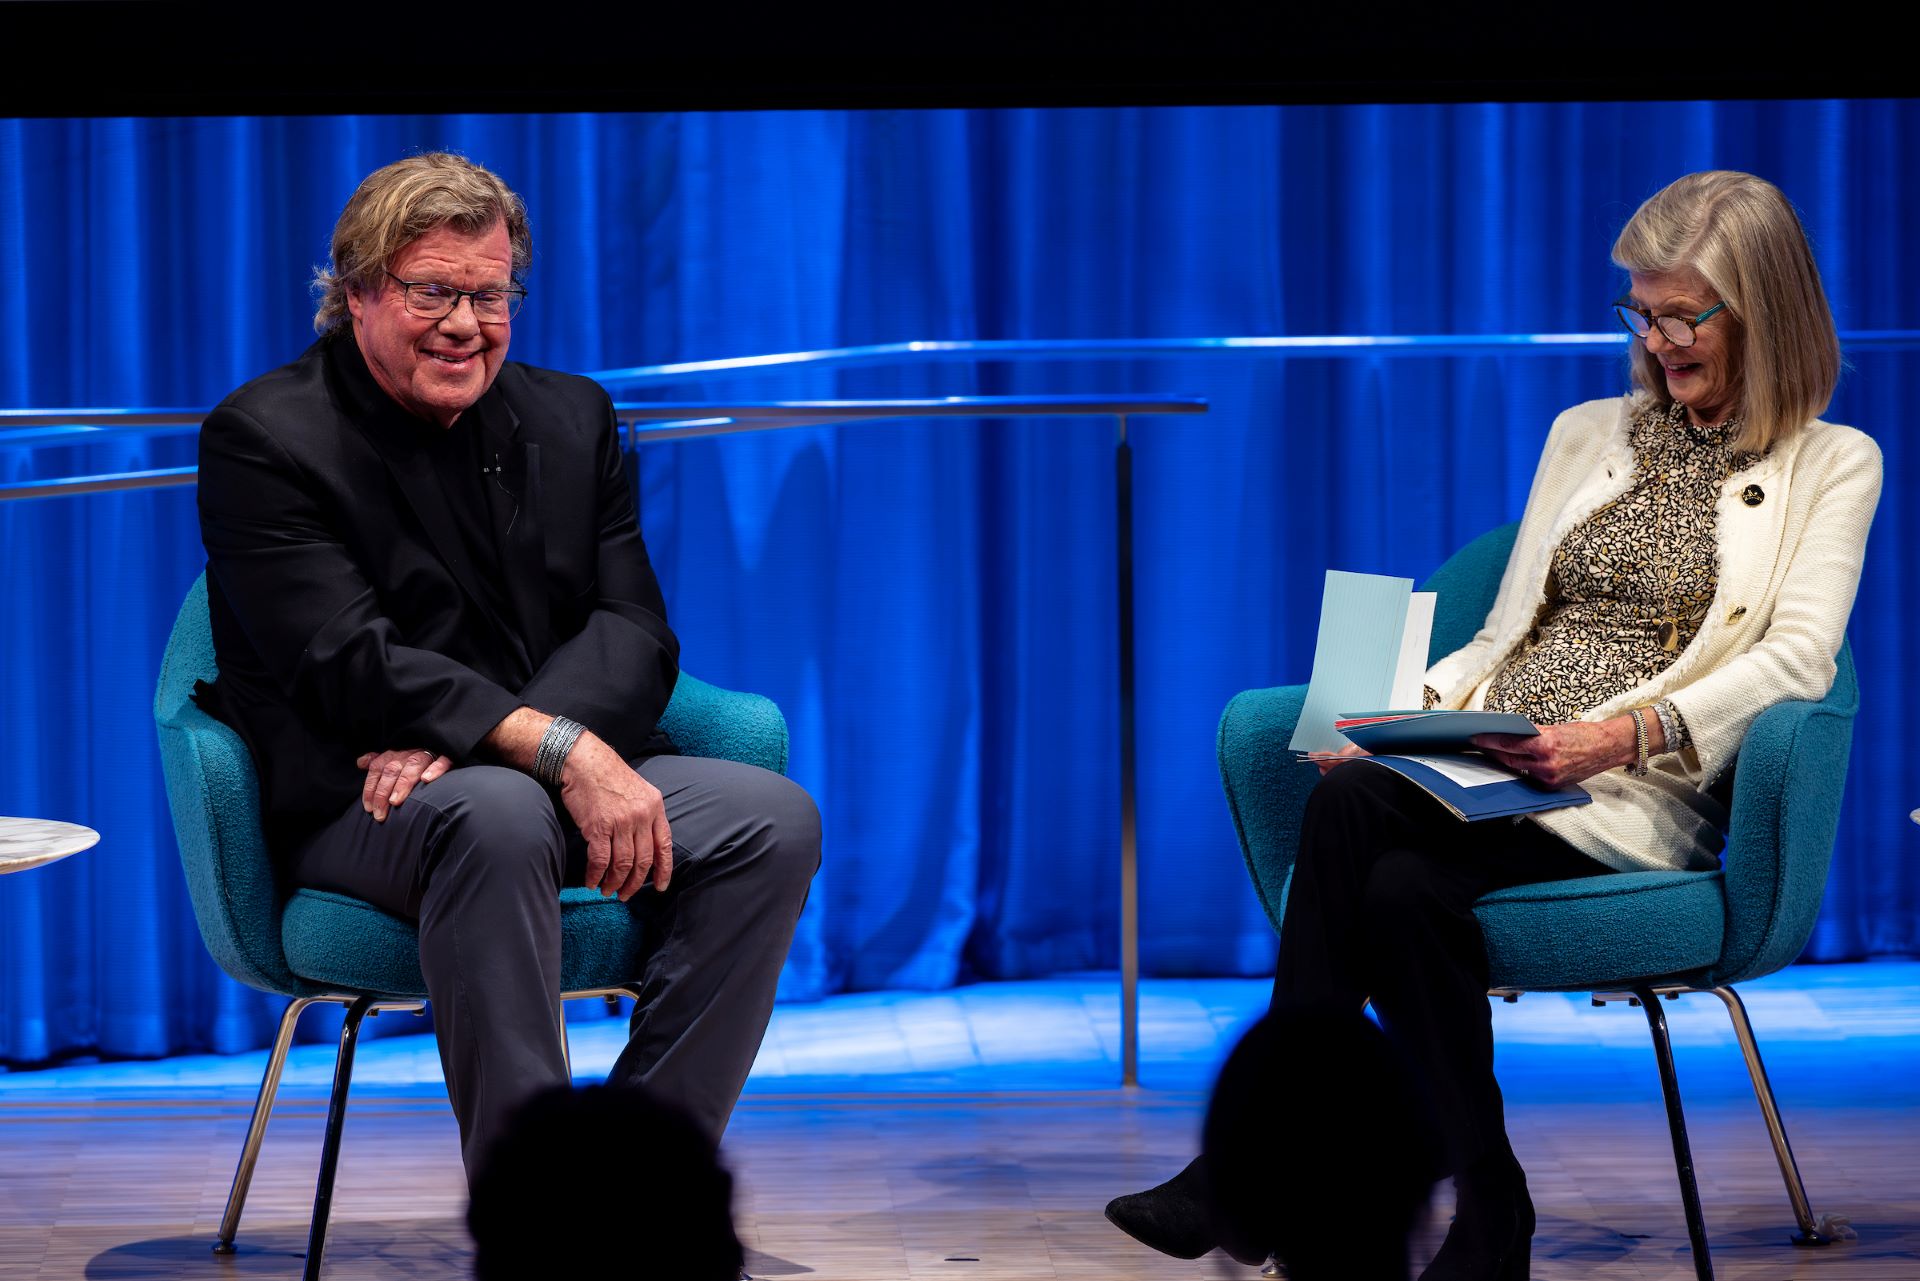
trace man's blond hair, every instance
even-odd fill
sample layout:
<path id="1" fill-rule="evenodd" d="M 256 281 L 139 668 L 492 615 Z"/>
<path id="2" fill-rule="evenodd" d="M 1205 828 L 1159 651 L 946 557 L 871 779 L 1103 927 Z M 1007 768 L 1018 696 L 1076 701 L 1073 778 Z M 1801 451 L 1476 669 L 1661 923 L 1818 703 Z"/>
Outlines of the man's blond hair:
<path id="1" fill-rule="evenodd" d="M 343 208 L 332 235 L 330 264 L 316 269 L 313 287 L 318 303 L 313 328 L 322 335 L 339 330 L 348 320 L 347 293 L 378 288 L 387 266 L 404 246 L 436 228 L 446 227 L 465 235 L 479 235 L 504 221 L 512 247 L 512 271 L 523 274 L 531 262 L 531 238 L 524 203 L 497 175 L 459 155 L 430 151 L 386 165 L 366 177 Z"/>

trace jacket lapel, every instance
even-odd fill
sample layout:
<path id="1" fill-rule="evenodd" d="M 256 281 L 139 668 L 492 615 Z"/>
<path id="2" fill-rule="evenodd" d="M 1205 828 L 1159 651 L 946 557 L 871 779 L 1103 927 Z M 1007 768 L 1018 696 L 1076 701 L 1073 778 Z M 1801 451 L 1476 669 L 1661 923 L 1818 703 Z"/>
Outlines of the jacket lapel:
<path id="1" fill-rule="evenodd" d="M 487 433 L 502 465 L 501 488 L 511 499 L 495 509 L 499 519 L 494 527 L 501 553 L 505 591 L 527 647 L 531 670 L 537 671 L 552 650 L 543 525 L 540 518 L 541 482 L 538 445 L 523 441 L 519 417 L 502 396 L 490 395 L 479 404 L 481 428 Z"/>
<path id="2" fill-rule="evenodd" d="M 1725 481 L 1717 506 L 1718 582 L 1710 624 L 1724 622 L 1729 609 L 1753 606 L 1755 596 L 1767 593 L 1766 580 L 1778 567 L 1790 489 L 1791 463 L 1804 439 L 1804 429 L 1774 448 L 1768 455 Z M 1750 488 L 1760 501 L 1748 503 L 1745 495 Z"/>

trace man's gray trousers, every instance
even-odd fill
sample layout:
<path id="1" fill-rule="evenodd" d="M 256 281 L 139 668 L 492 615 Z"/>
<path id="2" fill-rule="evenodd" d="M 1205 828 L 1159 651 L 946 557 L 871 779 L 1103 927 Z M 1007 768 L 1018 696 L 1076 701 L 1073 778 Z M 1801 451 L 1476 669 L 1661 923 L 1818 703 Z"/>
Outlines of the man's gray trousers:
<path id="1" fill-rule="evenodd" d="M 516 1107 L 536 1091 L 569 1081 L 562 1050 L 560 888 L 584 883 L 585 842 L 546 790 L 525 773 L 493 766 L 467 766 L 418 787 L 380 823 L 355 803 L 296 850 L 290 871 L 295 885 L 349 894 L 418 924 L 422 965 L 468 1174 L 473 1176 Z M 749 765 L 703 758 L 658 756 L 634 762 L 636 770 L 662 793 L 672 834 L 675 864 L 668 890 L 643 889 L 627 905 L 644 916 L 646 939 L 629 1039 L 610 1080 L 641 1083 L 686 1110 L 717 1142 L 747 1077 L 771 1014 L 776 984 L 821 851 L 819 814 L 805 791 L 780 775 Z"/>

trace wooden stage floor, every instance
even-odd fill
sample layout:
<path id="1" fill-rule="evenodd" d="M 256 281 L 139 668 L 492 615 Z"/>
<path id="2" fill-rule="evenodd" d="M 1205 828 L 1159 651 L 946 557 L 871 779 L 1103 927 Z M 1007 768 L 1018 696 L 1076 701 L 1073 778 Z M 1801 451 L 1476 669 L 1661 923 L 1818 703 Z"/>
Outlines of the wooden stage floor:
<path id="1" fill-rule="evenodd" d="M 1149 983 L 1145 1005 L 1146 1088 L 1124 1092 L 1112 1083 L 1111 983 L 1093 977 L 783 1006 L 727 1142 L 739 1186 L 737 1218 L 755 1276 L 839 1281 L 1256 1278 L 1219 1254 L 1189 1264 L 1163 1258 L 1119 1235 L 1100 1215 L 1105 1200 L 1172 1174 L 1190 1154 L 1210 1070 L 1263 998 L 1262 984 L 1230 981 Z M 0 1075 L 0 1279 L 288 1278 L 298 1275 L 324 1105 L 324 1046 L 299 1048 L 256 1177 L 236 1257 L 209 1254 L 262 1056 L 86 1066 Z M 1717 1275 L 1724 1278 L 1920 1279 L 1920 964 L 1794 968 L 1746 991 L 1817 1213 L 1849 1216 L 1858 1241 L 1812 1252 L 1785 1244 L 1793 1222 L 1737 1052 L 1711 997 L 1669 1004 Z M 1551 996 L 1495 1008 L 1512 1131 L 1540 1210 L 1532 1277 L 1618 1281 L 1693 1277 L 1653 1064 L 1640 1012 Z M 368 1041 L 345 1139 L 327 1275 L 421 1281 L 465 1276 L 468 1256 L 454 1128 L 425 1037 Z M 611 1057 L 617 1026 L 590 1023 L 576 1029 L 576 1058 L 584 1071 Z M 554 1236 L 644 1226 L 600 1199 Z M 1433 1249 L 1448 1209 L 1442 1194 L 1417 1249 Z M 1363 1208 L 1329 1232 L 1366 1233 Z M 569 1277 L 562 1243 L 552 1277 Z M 635 1206 L 647 1174 L 637 1155 Z"/>

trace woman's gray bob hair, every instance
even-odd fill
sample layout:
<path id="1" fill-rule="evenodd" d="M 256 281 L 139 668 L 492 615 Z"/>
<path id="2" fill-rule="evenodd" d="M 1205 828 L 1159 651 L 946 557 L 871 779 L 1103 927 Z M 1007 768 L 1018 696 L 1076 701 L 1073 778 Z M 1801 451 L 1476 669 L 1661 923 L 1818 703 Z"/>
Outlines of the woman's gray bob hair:
<path id="1" fill-rule="evenodd" d="M 1775 185 L 1753 175 L 1731 171 L 1705 171 L 1681 177 L 1642 204 L 1618 236 L 1612 252 L 1614 263 L 1630 272 L 1652 274 L 1691 269 L 1706 281 L 1741 328 L 1735 351 L 1739 398 L 1735 411 L 1743 428 L 1737 447 L 1758 452 L 1791 435 L 1826 410 L 1841 370 L 1841 354 L 1831 312 L 1806 234 L 1793 207 Z M 1642 342 L 1632 348 L 1633 380 L 1664 406 L 1672 402 L 1660 363 Z"/>

